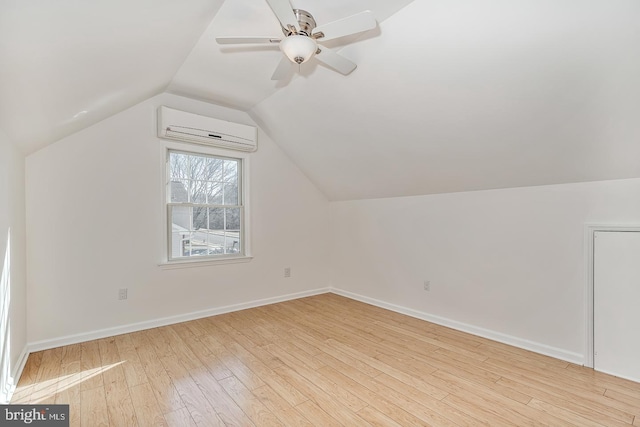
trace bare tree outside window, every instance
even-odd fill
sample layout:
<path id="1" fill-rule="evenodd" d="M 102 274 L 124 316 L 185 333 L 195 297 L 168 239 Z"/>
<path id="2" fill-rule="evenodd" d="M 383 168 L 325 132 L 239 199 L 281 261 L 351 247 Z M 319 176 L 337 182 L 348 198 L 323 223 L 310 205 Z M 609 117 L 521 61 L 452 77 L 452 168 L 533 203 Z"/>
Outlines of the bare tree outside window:
<path id="1" fill-rule="evenodd" d="M 225 158 L 184 152 L 170 151 L 168 169 L 168 213 L 171 223 L 170 259 L 198 256 L 212 256 L 236 254 L 242 253 L 241 235 L 243 207 L 240 183 L 241 159 Z"/>

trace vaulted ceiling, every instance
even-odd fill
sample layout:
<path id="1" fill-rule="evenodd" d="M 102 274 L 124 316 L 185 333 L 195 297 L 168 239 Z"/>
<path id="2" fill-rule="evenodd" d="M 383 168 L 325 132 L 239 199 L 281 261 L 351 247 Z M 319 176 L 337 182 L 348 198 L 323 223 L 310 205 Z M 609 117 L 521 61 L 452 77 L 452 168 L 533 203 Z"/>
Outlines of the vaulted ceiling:
<path id="1" fill-rule="evenodd" d="M 371 32 L 328 43 L 359 67 L 346 77 L 314 62 L 293 68 L 287 80 L 276 82 L 269 80 L 282 55 L 276 46 L 218 46 L 215 36 L 281 36 L 279 25 L 265 0 L 97 0 L 86 2 L 67 0 L 0 0 L 0 127 L 29 153 L 154 95 L 166 91 L 247 111 L 331 200 L 398 196 L 636 177 L 640 177 L 640 3 L 636 0 L 401 0 L 292 0 L 292 6 L 312 12 L 319 25 L 368 9 L 375 15 L 380 27 Z"/>

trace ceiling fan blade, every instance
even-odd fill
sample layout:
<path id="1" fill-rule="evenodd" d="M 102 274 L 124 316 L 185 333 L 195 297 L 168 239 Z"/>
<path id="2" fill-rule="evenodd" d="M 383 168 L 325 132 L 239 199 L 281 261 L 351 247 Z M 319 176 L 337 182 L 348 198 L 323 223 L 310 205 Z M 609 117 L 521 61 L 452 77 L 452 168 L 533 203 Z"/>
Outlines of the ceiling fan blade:
<path id="1" fill-rule="evenodd" d="M 350 74 L 358 65 L 348 59 L 337 53 L 325 47 L 320 47 L 320 53 L 314 56 L 321 62 L 335 70 L 345 75 Z"/>
<path id="2" fill-rule="evenodd" d="M 281 80 L 285 78 L 288 74 L 293 64 L 287 57 L 283 55 L 282 59 L 277 66 L 270 80 Z"/>
<path id="3" fill-rule="evenodd" d="M 295 14 L 289 0 L 266 0 L 273 12 L 284 28 L 288 28 L 288 24 L 292 26 L 298 31 L 300 30 L 299 24 Z"/>
<path id="4" fill-rule="evenodd" d="M 313 32 L 315 35 L 321 32 L 325 36 L 318 38 L 321 41 L 325 41 L 365 31 L 370 30 L 376 27 L 377 23 L 372 12 L 367 10 L 351 16 L 316 27 Z"/>
<path id="5" fill-rule="evenodd" d="M 281 40 L 280 38 L 268 37 L 255 37 L 250 36 L 246 37 L 217 37 L 215 41 L 219 44 L 259 44 L 270 43 L 275 44 L 280 42 Z"/>

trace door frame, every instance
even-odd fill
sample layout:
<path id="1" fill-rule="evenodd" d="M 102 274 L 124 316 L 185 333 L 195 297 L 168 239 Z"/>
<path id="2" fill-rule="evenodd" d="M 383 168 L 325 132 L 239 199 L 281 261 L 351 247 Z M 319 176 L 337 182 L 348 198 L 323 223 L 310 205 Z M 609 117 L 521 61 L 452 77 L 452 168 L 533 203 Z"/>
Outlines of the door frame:
<path id="1" fill-rule="evenodd" d="M 585 294 L 584 301 L 585 307 L 584 311 L 585 315 L 585 341 L 584 366 L 594 368 L 594 262 L 594 238 L 596 232 L 640 232 L 640 225 L 635 224 L 631 225 L 617 224 L 599 224 L 587 223 L 584 228 L 585 258 Z"/>

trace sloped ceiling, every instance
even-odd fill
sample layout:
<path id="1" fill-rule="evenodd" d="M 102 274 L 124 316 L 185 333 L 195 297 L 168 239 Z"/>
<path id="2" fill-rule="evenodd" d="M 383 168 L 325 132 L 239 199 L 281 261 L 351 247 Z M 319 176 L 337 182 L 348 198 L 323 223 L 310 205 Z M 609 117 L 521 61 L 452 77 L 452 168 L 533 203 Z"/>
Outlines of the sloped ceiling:
<path id="1" fill-rule="evenodd" d="M 29 152 L 164 90 L 248 111 L 330 200 L 385 197 L 636 177 L 640 177 L 640 4 L 637 0 L 415 0 L 391 1 L 375 0 L 291 0 L 294 7 L 311 11 L 319 25 L 366 9 L 373 11 L 380 25 L 376 31 L 330 44 L 359 66 L 346 78 L 318 64 L 305 64 L 282 83 L 269 80 L 281 56 L 277 46 L 219 47 L 214 40 L 217 35 L 280 36 L 279 24 L 264 0 L 193 1 L 36 1 L 2 0 L 0 14 L 0 126 Z"/>
<path id="2" fill-rule="evenodd" d="M 0 0 L 0 127 L 29 153 L 157 94 L 162 93 L 222 4 L 222 0 L 191 0 L 187 2 L 176 0 Z"/>
<path id="3" fill-rule="evenodd" d="M 344 48 L 341 52 L 359 64 L 357 71 L 346 78 L 318 67 L 317 74 L 296 79 L 252 108 L 252 114 L 331 199 L 371 198 L 610 179 L 640 176 L 640 1 L 578 1 L 426 0 L 413 2 L 381 24 L 381 35 Z"/>

